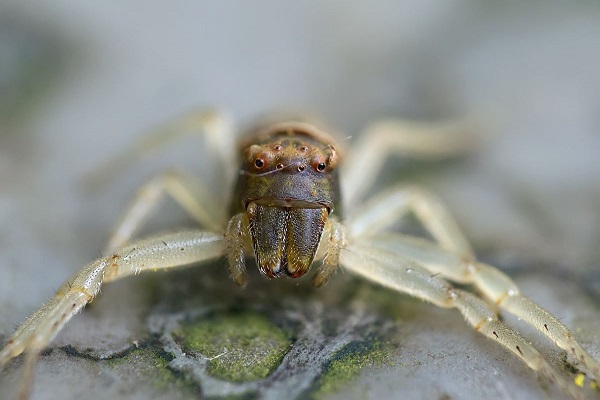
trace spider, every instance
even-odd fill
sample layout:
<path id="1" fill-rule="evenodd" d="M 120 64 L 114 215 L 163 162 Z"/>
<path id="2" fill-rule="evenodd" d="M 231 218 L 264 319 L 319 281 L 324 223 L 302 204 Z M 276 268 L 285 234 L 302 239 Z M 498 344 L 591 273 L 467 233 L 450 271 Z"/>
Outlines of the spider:
<path id="1" fill-rule="evenodd" d="M 247 283 L 245 257 L 253 253 L 260 272 L 268 278 L 286 276 L 297 278 L 306 274 L 314 261 L 321 261 L 312 281 L 315 286 L 323 286 L 339 267 L 386 287 L 414 296 L 444 308 L 456 308 L 473 328 L 512 352 L 530 368 L 574 398 L 581 398 L 583 393 L 556 369 L 525 339 L 498 318 L 497 308 L 508 311 L 531 325 L 578 361 L 594 379 L 600 380 L 600 363 L 585 351 L 566 327 L 554 316 L 520 293 L 514 282 L 498 269 L 477 260 L 470 244 L 445 206 L 432 193 L 415 186 L 395 186 L 362 201 L 387 157 L 397 154 L 421 157 L 432 157 L 460 153 L 471 146 L 471 135 L 464 133 L 452 135 L 459 128 L 410 124 L 396 120 L 388 120 L 372 125 L 360 138 L 354 150 L 345 154 L 331 135 L 313 124 L 302 120 L 264 124 L 254 129 L 235 146 L 233 124 L 224 114 L 210 111 L 189 115 L 152 139 L 150 144 L 177 137 L 183 131 L 199 133 L 205 137 L 208 150 L 223 160 L 218 169 L 226 176 L 237 177 L 228 210 L 205 186 L 182 173 L 171 171 L 160 175 L 143 186 L 123 215 L 108 243 L 106 256 L 91 262 L 61 286 L 54 298 L 28 318 L 8 340 L 0 353 L 0 367 L 25 352 L 24 372 L 19 385 L 19 398 L 29 398 L 37 361 L 41 352 L 72 317 L 94 299 L 103 284 L 144 271 L 174 268 L 225 257 L 231 277 L 240 287 Z M 129 243 L 132 237 L 152 214 L 154 207 L 165 193 L 175 199 L 203 228 L 166 234 Z M 390 227 L 407 213 L 413 213 L 431 236 L 431 240 L 396 233 Z M 450 282 L 473 285 L 482 296 L 452 286 Z M 338 173 L 346 179 L 340 186 Z M 347 214 L 339 213 L 342 203 Z"/>

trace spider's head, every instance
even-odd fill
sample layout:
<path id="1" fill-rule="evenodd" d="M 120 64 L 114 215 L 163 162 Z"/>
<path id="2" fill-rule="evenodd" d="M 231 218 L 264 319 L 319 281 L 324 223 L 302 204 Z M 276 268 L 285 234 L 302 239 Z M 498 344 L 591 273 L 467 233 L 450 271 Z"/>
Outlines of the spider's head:
<path id="1" fill-rule="evenodd" d="M 257 263 L 262 273 L 271 278 L 282 276 L 299 277 L 307 272 L 315 256 L 327 217 L 334 209 L 334 204 L 340 198 L 336 168 L 339 158 L 330 137 L 307 123 L 292 122 L 273 126 L 250 138 L 242 147 L 242 158 L 240 174 L 236 187 L 232 213 L 246 212 L 250 222 L 250 231 Z"/>

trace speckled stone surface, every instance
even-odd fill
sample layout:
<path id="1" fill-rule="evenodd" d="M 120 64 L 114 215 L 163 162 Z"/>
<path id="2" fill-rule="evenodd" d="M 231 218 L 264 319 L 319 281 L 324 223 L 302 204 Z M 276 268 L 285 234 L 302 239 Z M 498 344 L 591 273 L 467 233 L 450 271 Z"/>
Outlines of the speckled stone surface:
<path id="1" fill-rule="evenodd" d="M 481 258 L 509 273 L 527 295 L 562 319 L 591 354 L 600 359 L 600 71 L 600 5 L 593 1 L 569 2 L 486 3 L 465 1 L 297 2 L 282 5 L 276 1 L 213 3 L 196 2 L 156 5 L 140 1 L 88 4 L 65 1 L 0 4 L 0 61 L 0 118 L 0 339 L 5 339 L 23 319 L 47 299 L 66 277 L 100 254 L 120 211 L 141 183 L 170 165 L 210 176 L 210 168 L 197 141 L 175 145 L 91 189 L 86 175 L 152 127 L 199 107 L 218 105 L 244 121 L 273 110 L 301 110 L 316 113 L 349 135 L 357 135 L 367 123 L 383 116 L 436 120 L 469 116 L 480 122 L 484 141 L 479 151 L 462 160 L 430 166 L 396 160 L 387 164 L 379 186 L 398 180 L 415 181 L 438 193 L 455 213 Z M 313 289 L 307 281 L 268 281 L 253 270 L 245 291 L 232 284 L 221 262 L 174 272 L 151 274 L 106 285 L 100 298 L 68 324 L 41 358 L 32 399 L 324 398 L 539 399 L 562 396 L 512 355 L 469 328 L 459 314 L 384 290 L 341 272 L 325 289 Z M 184 336 L 214 321 L 224 338 L 239 323 L 278 333 L 262 343 L 239 339 L 234 350 L 216 341 L 215 353 L 205 354 Z M 215 373 L 213 363 L 235 357 L 271 361 L 253 380 L 230 381 Z M 553 364 L 569 373 L 564 354 L 514 317 L 505 320 L 525 334 Z M 165 203 L 164 211 L 145 233 L 192 225 L 173 204 Z M 0 398 L 10 398 L 22 360 L 17 359 L 0 374 Z"/>

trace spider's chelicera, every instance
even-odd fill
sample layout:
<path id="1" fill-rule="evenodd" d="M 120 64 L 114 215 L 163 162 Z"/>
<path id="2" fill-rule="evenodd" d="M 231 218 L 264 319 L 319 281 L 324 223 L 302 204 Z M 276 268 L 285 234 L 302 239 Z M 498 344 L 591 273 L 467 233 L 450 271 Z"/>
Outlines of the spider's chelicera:
<path id="1" fill-rule="evenodd" d="M 235 152 L 232 126 L 224 116 L 212 112 L 193 115 L 176 126 L 205 134 L 209 150 L 224 161 L 218 170 L 237 177 L 229 210 L 198 182 L 179 172 L 164 173 L 145 185 L 126 211 L 109 242 L 107 256 L 91 262 L 61 287 L 54 298 L 36 312 L 14 333 L 0 353 L 0 367 L 22 353 L 26 353 L 25 373 L 20 386 L 20 398 L 28 397 L 38 356 L 69 319 L 89 303 L 99 292 L 102 284 L 147 270 L 167 269 L 225 257 L 233 280 L 242 287 L 246 282 L 245 257 L 253 253 L 259 270 L 268 278 L 304 276 L 316 259 L 319 266 L 312 280 L 315 286 L 324 285 L 339 266 L 376 283 L 420 298 L 441 307 L 458 309 L 472 327 L 512 352 L 531 368 L 574 398 L 583 396 L 579 389 L 554 367 L 522 336 L 499 320 L 495 310 L 499 307 L 526 321 L 568 353 L 596 380 L 600 380 L 600 363 L 586 352 L 558 319 L 519 292 L 514 282 L 502 272 L 477 260 L 467 240 L 444 205 L 430 193 L 414 186 L 393 187 L 366 200 L 362 199 L 389 155 L 398 154 L 429 157 L 459 153 L 471 146 L 473 136 L 457 128 L 410 124 L 392 120 L 373 125 L 345 157 L 333 137 L 311 124 L 299 121 L 272 124 L 254 131 L 240 142 Z M 130 243 L 131 238 L 163 194 L 169 194 L 203 227 L 199 230 L 177 232 Z M 434 239 L 428 240 L 394 233 L 389 227 L 410 211 L 414 214 Z M 473 285 L 482 296 L 453 287 L 448 281 Z M 340 216 L 341 203 L 347 215 Z M 230 167 L 239 165 L 237 175 Z M 338 174 L 343 178 L 341 189 Z"/>

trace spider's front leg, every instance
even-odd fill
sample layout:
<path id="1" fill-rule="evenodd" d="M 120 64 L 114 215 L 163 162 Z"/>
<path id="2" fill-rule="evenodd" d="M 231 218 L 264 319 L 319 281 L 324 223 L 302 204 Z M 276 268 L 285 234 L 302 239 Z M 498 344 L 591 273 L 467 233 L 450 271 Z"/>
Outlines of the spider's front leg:
<path id="1" fill-rule="evenodd" d="M 164 269 L 192 264 L 219 257 L 223 254 L 225 246 L 223 234 L 201 231 L 188 231 L 165 235 L 136 242 L 111 255 L 92 262 L 86 266 L 70 280 L 63 284 L 53 299 L 27 319 L 25 323 L 14 333 L 0 353 L 0 368 L 13 358 L 25 352 L 26 358 L 22 377 L 19 388 L 19 399 L 26 399 L 31 389 L 36 363 L 40 353 L 68 321 L 98 294 L 103 283 L 118 279 L 147 270 Z"/>
<path id="2" fill-rule="evenodd" d="M 424 266 L 429 272 L 462 284 L 472 284 L 481 292 L 490 303 L 515 315 L 534 327 L 551 340 L 559 347 L 566 351 L 589 371 L 594 379 L 600 380 L 600 363 L 589 354 L 576 340 L 573 334 L 557 318 L 530 299 L 522 295 L 516 283 L 500 270 L 489 265 L 473 260 L 467 260 L 426 240 L 392 233 L 386 233 L 372 236 L 364 239 L 363 243 L 391 252 L 401 257 L 408 258 Z"/>
<path id="3" fill-rule="evenodd" d="M 557 370 L 549 364 L 537 350 L 525 339 L 519 334 L 501 322 L 497 317 L 495 313 L 486 302 L 472 294 L 452 287 L 449 283 L 432 274 L 418 264 L 395 253 L 360 243 L 362 238 L 349 238 L 350 243 L 341 253 L 340 262 L 343 267 L 370 280 L 398 291 L 417 297 L 441 307 L 458 309 L 468 322 L 474 329 L 495 341 L 515 354 L 532 369 L 555 384 L 566 394 L 573 398 L 579 399 L 583 397 L 583 393 Z"/>

